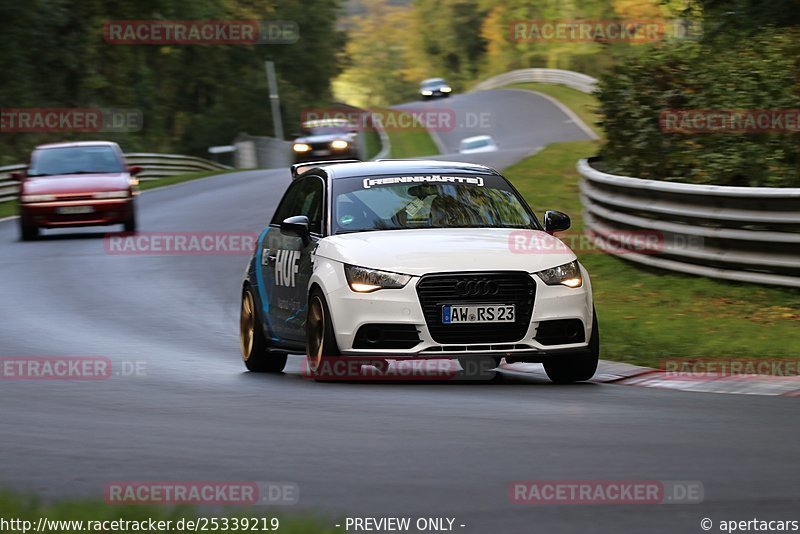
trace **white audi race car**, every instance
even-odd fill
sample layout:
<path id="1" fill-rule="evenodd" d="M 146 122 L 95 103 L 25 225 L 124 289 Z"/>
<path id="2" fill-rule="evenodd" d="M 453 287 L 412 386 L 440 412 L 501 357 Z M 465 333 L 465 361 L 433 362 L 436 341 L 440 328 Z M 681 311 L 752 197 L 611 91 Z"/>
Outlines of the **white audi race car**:
<path id="1" fill-rule="evenodd" d="M 412 359 L 458 359 L 462 366 L 473 361 L 496 367 L 504 357 L 507 362 L 541 362 L 552 381 L 563 383 L 588 380 L 595 374 L 599 356 L 599 335 L 589 276 L 572 251 L 552 234 L 569 228 L 570 218 L 561 212 L 547 211 L 542 225 L 522 197 L 500 173 L 485 166 L 453 162 L 406 160 L 385 160 L 373 162 L 337 161 L 293 165 L 293 180 L 279 204 L 269 226 L 262 231 L 243 280 L 240 333 L 243 360 L 250 371 L 282 372 L 288 353 L 306 353 L 312 374 L 328 360 L 381 361 Z"/>

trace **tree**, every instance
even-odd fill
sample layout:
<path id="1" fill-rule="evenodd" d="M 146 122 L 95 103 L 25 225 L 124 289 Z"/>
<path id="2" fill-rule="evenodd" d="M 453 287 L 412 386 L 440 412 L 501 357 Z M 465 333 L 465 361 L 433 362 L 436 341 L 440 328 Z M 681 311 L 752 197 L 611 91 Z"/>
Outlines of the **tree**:
<path id="1" fill-rule="evenodd" d="M 208 145 L 229 143 L 240 131 L 265 135 L 272 133 L 263 60 L 275 60 L 286 120 L 294 120 L 301 107 L 318 105 L 331 99 L 331 79 L 340 72 L 344 35 L 335 28 L 339 5 L 339 0 L 315 0 L 313 10 L 297 0 L 251 0 L 245 3 L 228 0 L 148 0 L 109 2 L 102 0 L 32 0 L 28 3 L 0 2 L 0 16 L 5 26 L 0 41 L 0 69 L 6 74 L 0 89 L 2 108 L 58 107 L 63 108 L 133 108 L 143 112 L 144 130 L 123 134 L 84 134 L 65 132 L 42 134 L 0 132 L 0 160 L 10 163 L 23 161 L 32 147 L 40 142 L 100 137 L 117 141 L 127 150 L 172 151 L 206 155 Z M 300 28 L 300 39 L 294 44 L 224 45 L 117 45 L 104 41 L 104 25 L 111 20 L 295 20 Z"/>

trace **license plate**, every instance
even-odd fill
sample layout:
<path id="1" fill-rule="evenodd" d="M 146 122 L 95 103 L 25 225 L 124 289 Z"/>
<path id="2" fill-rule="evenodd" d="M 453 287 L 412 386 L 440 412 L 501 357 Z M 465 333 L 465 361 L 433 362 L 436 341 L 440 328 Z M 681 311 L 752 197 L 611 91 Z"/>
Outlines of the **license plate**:
<path id="1" fill-rule="evenodd" d="M 63 206 L 65 207 L 60 207 L 56 210 L 58 214 L 69 215 L 73 215 L 93 213 L 94 212 L 94 208 L 90 206 Z"/>
<path id="2" fill-rule="evenodd" d="M 327 156 L 331 154 L 331 151 L 329 150 L 316 150 L 318 151 L 314 151 L 314 155 L 323 156 Z"/>
<path id="3" fill-rule="evenodd" d="M 513 322 L 515 319 L 515 305 L 508 305 L 483 304 L 481 305 L 442 305 L 442 324 L 479 323 Z"/>

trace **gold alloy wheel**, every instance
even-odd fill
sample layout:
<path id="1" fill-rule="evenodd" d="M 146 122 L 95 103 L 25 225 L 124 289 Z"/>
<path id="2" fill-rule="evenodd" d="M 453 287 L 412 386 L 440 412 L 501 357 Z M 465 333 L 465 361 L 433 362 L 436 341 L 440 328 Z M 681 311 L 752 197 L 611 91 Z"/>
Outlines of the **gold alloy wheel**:
<path id="1" fill-rule="evenodd" d="M 324 307 L 320 297 L 317 294 L 311 297 L 307 319 L 307 358 L 309 369 L 314 372 L 319 368 L 322 360 L 325 334 L 325 324 Z"/>
<path id="2" fill-rule="evenodd" d="M 248 361 L 252 353 L 253 348 L 254 332 L 255 327 L 253 298 L 250 291 L 246 290 L 243 295 L 240 319 L 240 340 L 243 359 Z"/>

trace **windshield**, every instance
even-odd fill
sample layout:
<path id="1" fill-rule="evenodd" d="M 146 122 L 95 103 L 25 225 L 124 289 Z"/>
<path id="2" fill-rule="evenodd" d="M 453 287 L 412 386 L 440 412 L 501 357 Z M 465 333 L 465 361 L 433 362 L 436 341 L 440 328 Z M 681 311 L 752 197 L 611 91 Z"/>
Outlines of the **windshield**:
<path id="1" fill-rule="evenodd" d="M 340 179 L 334 181 L 333 214 L 333 234 L 398 229 L 432 228 L 539 228 L 534 216 L 504 178 L 497 176 L 451 175 L 414 175 Z"/>
<path id="2" fill-rule="evenodd" d="M 434 79 L 423 81 L 421 84 L 422 87 L 436 87 L 442 85 L 446 84 L 445 83 L 443 79 L 437 78 L 439 79 Z"/>
<path id="3" fill-rule="evenodd" d="M 318 121 L 310 121 L 303 123 L 302 127 L 303 135 L 318 135 L 341 134 L 346 134 L 350 132 L 351 127 L 347 121 L 331 120 L 332 121 L 322 120 Z"/>
<path id="4" fill-rule="evenodd" d="M 27 172 L 27 176 L 65 175 L 72 174 L 117 173 L 124 172 L 123 164 L 112 147 L 108 146 L 83 146 L 75 147 L 53 148 L 38 150 L 33 153 L 31 164 Z"/>

